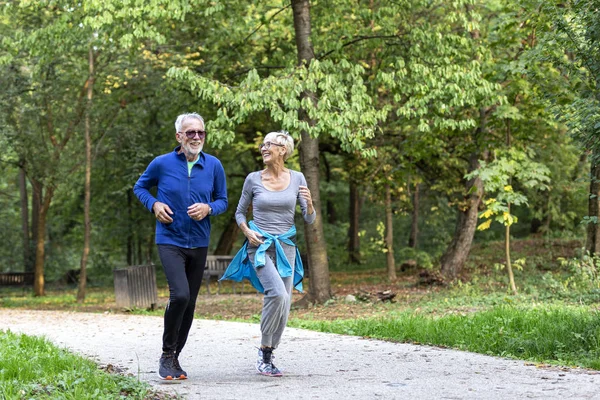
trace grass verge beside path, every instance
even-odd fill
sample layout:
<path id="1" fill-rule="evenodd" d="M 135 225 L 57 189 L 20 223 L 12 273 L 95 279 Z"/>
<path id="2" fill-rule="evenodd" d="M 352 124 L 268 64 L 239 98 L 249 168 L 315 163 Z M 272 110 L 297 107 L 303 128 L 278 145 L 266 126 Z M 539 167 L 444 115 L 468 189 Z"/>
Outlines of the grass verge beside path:
<path id="1" fill-rule="evenodd" d="M 17 399 L 71 399 L 75 400 L 90 399 L 166 399 L 164 395 L 152 392 L 149 385 L 139 381 L 133 377 L 107 373 L 99 369 L 94 362 L 75 355 L 63 349 L 58 348 L 45 339 L 0 330 L 0 398 L 8 400 Z"/>
<path id="2" fill-rule="evenodd" d="M 327 321 L 292 319 L 288 325 L 318 331 L 361 336 L 403 342 L 408 342 L 450 347 L 479 353 L 560 365 L 585 367 L 600 370 L 600 313 L 587 307 L 567 306 L 534 306 L 528 307 L 506 306 L 498 306 L 484 311 L 462 315 L 453 314 L 434 317 L 416 313 L 404 312 L 381 318 Z"/>

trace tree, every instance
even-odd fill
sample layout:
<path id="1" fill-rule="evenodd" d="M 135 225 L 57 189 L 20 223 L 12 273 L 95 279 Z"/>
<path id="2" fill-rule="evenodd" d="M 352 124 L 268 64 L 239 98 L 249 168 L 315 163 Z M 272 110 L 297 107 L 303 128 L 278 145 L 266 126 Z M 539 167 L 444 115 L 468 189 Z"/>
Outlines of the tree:
<path id="1" fill-rule="evenodd" d="M 311 283 L 308 301 L 323 303 L 332 297 L 330 285 L 326 243 L 324 237 L 319 179 L 319 137 L 311 137 L 307 131 L 301 131 L 300 158 L 302 170 L 306 177 L 308 186 L 311 191 L 315 210 L 317 214 L 315 222 L 311 225 L 305 225 L 308 253 L 308 262 L 311 267 Z M 298 61 L 298 66 L 302 68 L 308 68 L 314 58 L 314 54 L 311 38 L 310 0 L 292 0 L 293 15 Z M 317 107 L 314 91 L 306 90 L 300 94 L 300 103 L 312 103 L 313 107 Z M 310 117 L 307 111 L 302 108 L 298 111 L 299 119 L 309 125 L 314 126 L 316 121 Z"/>
<path id="2" fill-rule="evenodd" d="M 513 179 L 525 188 L 535 188 L 539 190 L 547 190 L 549 181 L 549 170 L 546 166 L 532 161 L 526 153 L 511 148 L 505 152 L 501 152 L 496 159 L 489 163 L 481 161 L 478 169 L 467 176 L 468 180 L 478 176 L 484 184 L 485 192 L 492 196 L 495 192 L 496 196 L 485 201 L 486 209 L 478 215 L 486 220 L 476 228 L 482 230 L 488 229 L 493 221 L 499 222 L 505 226 L 505 248 L 506 266 L 509 277 L 510 288 L 516 296 L 517 290 L 514 278 L 510 254 L 510 227 L 519 220 L 511 212 L 511 206 L 527 205 L 527 197 L 523 194 L 514 190 L 514 184 Z"/>
<path id="3" fill-rule="evenodd" d="M 90 248 L 91 225 L 90 214 L 91 192 L 92 147 L 90 115 L 91 111 L 93 95 L 93 90 L 95 78 L 94 73 L 94 60 L 95 56 L 91 44 L 88 53 L 89 76 L 86 85 L 86 93 L 87 105 L 86 109 L 84 133 L 85 139 L 85 168 L 84 191 L 84 232 L 83 253 L 81 258 L 80 267 L 79 283 L 77 297 L 77 301 L 81 303 L 85 300 L 87 279 L 87 265 Z"/>
<path id="4" fill-rule="evenodd" d="M 532 55 L 536 60 L 551 61 L 567 76 L 577 95 L 568 102 L 555 101 L 554 105 L 557 116 L 569 127 L 570 133 L 584 146 L 584 151 L 590 153 L 590 180 L 588 200 L 588 216 L 583 219 L 587 226 L 586 250 L 591 254 L 600 253 L 600 204 L 598 200 L 600 193 L 600 140 L 598 140 L 598 132 L 600 128 L 600 112 L 598 111 L 600 103 L 600 83 L 598 79 L 600 68 L 599 56 L 600 52 L 600 2 L 596 0 L 584 1 L 552 1 L 536 3 L 541 15 L 538 25 L 540 40 L 540 49 Z"/>

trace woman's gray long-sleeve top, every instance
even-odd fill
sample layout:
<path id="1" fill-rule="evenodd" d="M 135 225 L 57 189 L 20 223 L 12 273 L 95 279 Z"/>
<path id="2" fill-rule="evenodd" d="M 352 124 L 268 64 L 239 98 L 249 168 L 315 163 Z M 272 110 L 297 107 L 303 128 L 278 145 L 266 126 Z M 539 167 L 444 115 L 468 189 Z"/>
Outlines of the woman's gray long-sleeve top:
<path id="1" fill-rule="evenodd" d="M 252 172 L 247 177 L 244 184 L 242 193 L 237 208 L 235 216 L 238 226 L 247 221 L 246 215 L 250 204 L 252 204 L 252 208 L 253 220 L 259 229 L 274 235 L 279 235 L 287 232 L 294 224 L 295 211 L 297 202 L 299 203 L 305 222 L 311 224 L 315 221 L 316 213 L 308 214 L 308 208 L 306 200 L 300 197 L 299 192 L 299 186 L 306 186 L 307 184 L 304 176 L 301 172 L 290 170 L 290 183 L 288 187 L 280 191 L 273 191 L 269 190 L 263 185 L 261 177 L 261 171 Z"/>

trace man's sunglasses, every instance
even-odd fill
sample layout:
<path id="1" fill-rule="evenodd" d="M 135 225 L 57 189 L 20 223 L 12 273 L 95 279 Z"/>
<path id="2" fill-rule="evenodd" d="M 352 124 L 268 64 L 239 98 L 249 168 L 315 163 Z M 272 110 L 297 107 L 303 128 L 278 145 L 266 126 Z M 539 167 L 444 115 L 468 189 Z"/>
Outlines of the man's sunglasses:
<path id="1" fill-rule="evenodd" d="M 206 131 L 198 130 L 190 130 L 183 132 L 178 132 L 185 134 L 188 139 L 193 139 L 198 135 L 200 139 L 204 139 L 206 136 Z"/>

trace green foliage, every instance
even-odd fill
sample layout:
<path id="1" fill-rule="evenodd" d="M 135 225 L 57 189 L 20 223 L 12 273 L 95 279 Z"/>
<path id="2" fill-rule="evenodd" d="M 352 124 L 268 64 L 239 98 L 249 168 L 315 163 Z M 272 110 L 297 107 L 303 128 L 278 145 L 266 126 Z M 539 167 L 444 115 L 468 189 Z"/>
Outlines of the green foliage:
<path id="1" fill-rule="evenodd" d="M 597 133 L 600 126 L 600 114 L 598 110 L 598 74 L 600 70 L 598 54 L 600 54 L 599 15 L 599 2 L 595 0 L 589 1 L 563 1 L 549 1 L 535 2 L 540 12 L 539 34 L 540 44 L 531 57 L 537 60 L 550 61 L 560 68 L 564 76 L 573 89 L 572 96 L 564 101 L 555 101 L 555 112 L 569 127 L 571 134 L 580 141 L 585 148 L 598 154 L 600 150 L 600 144 Z"/>
<path id="2" fill-rule="evenodd" d="M 432 257 L 427 252 L 412 248 L 413 247 L 403 247 L 398 253 L 398 257 L 401 264 L 409 260 L 414 260 L 419 268 L 429 269 L 433 269 L 434 265 Z"/>
<path id="3" fill-rule="evenodd" d="M 108 374 L 99 370 L 97 365 L 91 361 L 72 354 L 66 350 L 57 348 L 45 339 L 23 335 L 15 334 L 9 331 L 0 331 L 0 346 L 3 350 L 0 354 L 0 396 L 4 399 L 22 399 L 27 398 L 50 399 L 102 399 L 111 400 L 117 398 L 145 399 L 150 397 L 151 393 L 148 385 L 132 377 Z"/>
<path id="4" fill-rule="evenodd" d="M 230 87 L 219 82 L 197 75 L 192 70 L 172 67 L 167 75 L 181 84 L 188 86 L 201 100 L 211 102 L 219 107 L 217 118 L 208 122 L 207 127 L 216 132 L 215 145 L 224 145 L 232 142 L 235 136 L 234 130 L 251 116 L 258 112 L 267 112 L 271 119 L 298 138 L 301 130 L 308 132 L 311 136 L 316 137 L 326 133 L 339 140 L 343 149 L 347 151 L 360 150 L 367 156 L 375 156 L 374 148 L 364 148 L 364 140 L 373 137 L 377 123 L 385 118 L 386 111 L 373 109 L 372 102 L 363 81 L 364 68 L 345 60 L 335 63 L 329 61 L 319 62 L 315 60 L 306 68 L 290 66 L 278 74 L 262 79 L 256 70 L 252 70 L 236 87 Z M 310 119 L 319 122 L 313 125 L 300 119 L 298 113 L 300 109 L 304 110 Z M 301 100 L 300 95 L 306 92 L 315 93 L 315 101 Z"/>
<path id="5" fill-rule="evenodd" d="M 485 203 L 488 208 L 480 214 L 480 218 L 488 219 L 477 228 L 481 230 L 489 228 L 493 217 L 498 222 L 506 226 L 510 226 L 517 221 L 516 217 L 510 213 L 510 205 L 527 205 L 527 199 L 522 193 L 516 192 L 511 184 L 513 179 L 526 188 L 535 188 L 539 190 L 547 190 L 550 181 L 548 168 L 531 160 L 526 153 L 510 148 L 506 153 L 500 153 L 496 159 L 489 163 L 480 160 L 480 168 L 467 175 L 465 179 L 472 179 L 478 176 L 483 182 L 486 193 L 496 193 L 496 197 L 488 199 Z"/>
<path id="6" fill-rule="evenodd" d="M 561 259 L 561 265 L 569 271 L 570 275 L 563 283 L 564 291 L 568 292 L 572 291 L 580 293 L 584 293 L 590 291 L 600 292 L 600 256 L 594 255 L 584 254 L 581 258 Z"/>

